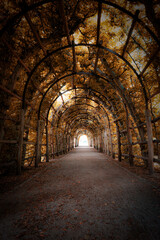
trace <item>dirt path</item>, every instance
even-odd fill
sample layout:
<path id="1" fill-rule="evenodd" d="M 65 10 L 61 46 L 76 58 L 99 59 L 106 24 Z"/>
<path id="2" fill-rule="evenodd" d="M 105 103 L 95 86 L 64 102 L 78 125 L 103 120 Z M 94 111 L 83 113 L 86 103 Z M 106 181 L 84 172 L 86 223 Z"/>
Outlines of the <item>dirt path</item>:
<path id="1" fill-rule="evenodd" d="M 160 197 L 149 182 L 133 174 L 117 165 L 111 161 L 103 154 L 98 152 L 92 148 L 77 148 L 63 157 L 51 163 L 45 168 L 43 172 L 37 174 L 31 180 L 26 182 L 13 192 L 3 195 L 0 204 L 1 208 L 0 213 L 0 240 L 6 240 L 19 239 L 32 240 L 45 239 L 49 240 L 72 239 L 90 239 L 141 240 L 160 239 Z"/>

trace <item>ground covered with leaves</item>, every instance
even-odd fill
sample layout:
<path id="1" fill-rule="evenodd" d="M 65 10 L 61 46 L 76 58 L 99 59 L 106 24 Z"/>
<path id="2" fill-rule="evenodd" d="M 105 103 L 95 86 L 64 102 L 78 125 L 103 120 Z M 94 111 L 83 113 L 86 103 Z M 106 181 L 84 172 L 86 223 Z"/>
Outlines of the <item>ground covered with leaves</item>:
<path id="1" fill-rule="evenodd" d="M 2 240 L 7 239 L 26 239 L 30 240 L 47 239 L 116 239 L 120 240 L 151 239 L 158 239 L 160 236 L 160 196 L 151 182 L 129 171 L 104 155 L 91 148 L 76 148 L 68 154 L 52 161 L 44 167 L 36 171 L 34 175 L 28 180 L 24 181 L 12 191 L 2 195 L 0 202 L 1 206 L 1 213 L 0 236 Z"/>

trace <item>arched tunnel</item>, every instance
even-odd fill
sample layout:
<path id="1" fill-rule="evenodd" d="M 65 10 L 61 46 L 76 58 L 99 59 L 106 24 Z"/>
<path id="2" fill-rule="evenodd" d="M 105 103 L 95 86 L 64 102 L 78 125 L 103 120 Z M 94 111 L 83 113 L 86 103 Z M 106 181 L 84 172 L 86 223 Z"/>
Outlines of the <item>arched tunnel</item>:
<path id="1" fill-rule="evenodd" d="M 85 158 L 82 150 L 100 154 L 98 158 L 105 158 L 118 164 L 125 163 L 131 168 L 141 169 L 159 177 L 160 161 L 160 127 L 159 123 L 160 117 L 160 34 L 159 28 L 160 20 L 160 2 L 156 0 L 141 1 L 121 0 L 108 1 L 104 0 L 19 0 L 15 1 L 9 0 L 0 2 L 1 10 L 1 28 L 0 32 L 1 70 L 0 95 L 1 106 L 0 125 L 0 176 L 13 174 L 22 175 L 26 169 L 34 169 L 45 163 L 51 164 L 61 158 L 78 151 Z M 141 239 L 138 235 L 132 238 L 117 235 L 113 238 L 102 236 L 96 239 Z M 82 136 L 86 136 L 84 142 L 88 148 L 79 148 Z M 94 239 L 90 234 L 85 238 L 53 238 L 56 239 Z M 145 235 L 144 239 L 151 239 Z"/>

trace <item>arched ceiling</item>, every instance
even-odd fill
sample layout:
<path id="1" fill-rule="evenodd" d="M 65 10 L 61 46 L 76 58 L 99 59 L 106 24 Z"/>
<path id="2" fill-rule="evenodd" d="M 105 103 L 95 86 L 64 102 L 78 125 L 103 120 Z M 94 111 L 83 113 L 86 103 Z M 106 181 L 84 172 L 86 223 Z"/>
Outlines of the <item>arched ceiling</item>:
<path id="1" fill-rule="evenodd" d="M 113 121 L 118 118 L 123 126 L 126 106 L 136 127 L 145 121 L 145 109 L 151 106 L 153 117 L 158 117 L 158 102 L 160 92 L 159 67 L 159 31 L 155 22 L 159 17 L 160 8 L 157 1 L 152 1 L 152 11 L 154 18 L 150 16 L 147 3 L 143 1 L 100 1 L 62 0 L 58 1 L 40 0 L 20 0 L 18 1 L 1 1 L 2 17 L 0 34 L 1 40 L 1 63 L 2 71 L 1 89 L 6 90 L 1 95 L 2 113 L 18 122 L 20 115 L 21 109 L 25 109 L 25 122 L 36 129 L 36 119 L 48 119 L 52 126 L 56 126 L 63 130 L 73 125 L 72 131 L 76 133 L 76 128 L 83 127 L 89 130 L 104 128 L 108 121 Z M 8 98 L 4 97 L 7 92 Z"/>

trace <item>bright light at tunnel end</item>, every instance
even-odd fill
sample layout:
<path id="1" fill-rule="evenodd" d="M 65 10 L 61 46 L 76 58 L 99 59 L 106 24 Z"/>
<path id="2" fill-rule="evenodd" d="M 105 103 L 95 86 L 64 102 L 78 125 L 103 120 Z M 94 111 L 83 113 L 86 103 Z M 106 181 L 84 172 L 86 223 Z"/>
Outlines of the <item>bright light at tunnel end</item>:
<path id="1" fill-rule="evenodd" d="M 88 147 L 89 146 L 88 141 L 88 139 L 86 135 L 82 135 L 79 139 L 79 146 L 82 147 L 87 146 Z"/>

